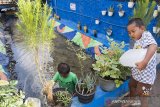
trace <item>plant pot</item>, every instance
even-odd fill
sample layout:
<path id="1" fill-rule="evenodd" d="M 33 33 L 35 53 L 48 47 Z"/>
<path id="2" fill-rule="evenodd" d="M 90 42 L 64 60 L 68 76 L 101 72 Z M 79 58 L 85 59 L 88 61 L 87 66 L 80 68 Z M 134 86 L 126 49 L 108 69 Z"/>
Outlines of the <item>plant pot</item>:
<path id="1" fill-rule="evenodd" d="M 77 24 L 77 29 L 80 30 L 81 30 L 81 25 L 79 24 Z"/>
<path id="2" fill-rule="evenodd" d="M 101 12 L 103 16 L 105 16 L 107 12 L 106 10 L 102 10 Z"/>
<path id="3" fill-rule="evenodd" d="M 108 14 L 108 16 L 113 16 L 113 12 L 109 11 Z"/>
<path id="4" fill-rule="evenodd" d="M 112 32 L 112 30 L 110 29 L 106 31 L 106 32 L 108 36 L 111 36 Z"/>
<path id="5" fill-rule="evenodd" d="M 93 30 L 93 33 L 94 37 L 97 37 L 97 31 L 95 30 Z"/>
<path id="6" fill-rule="evenodd" d="M 158 26 L 157 31 L 158 34 L 160 32 L 160 28 Z"/>
<path id="7" fill-rule="evenodd" d="M 153 15 L 153 16 L 155 19 L 158 15 L 158 10 L 154 10 Z"/>
<path id="8" fill-rule="evenodd" d="M 88 103 L 92 101 L 94 97 L 96 89 L 96 85 L 93 87 L 95 87 L 93 91 L 94 92 L 89 93 L 91 94 L 83 95 L 77 91 L 77 87 L 78 87 L 76 83 L 76 85 L 75 88 L 76 86 L 75 90 L 78 97 L 79 102 L 84 103 L 84 104 Z"/>
<path id="9" fill-rule="evenodd" d="M 55 88 L 51 91 L 53 91 L 54 105 L 57 106 L 58 104 L 58 107 L 60 106 L 61 107 L 61 106 L 64 107 L 71 107 L 72 101 L 67 105 L 69 106 L 64 106 L 64 104 L 58 101 L 56 101 L 57 99 L 55 95 L 56 92 L 61 91 L 66 91 L 65 88 Z M 73 95 L 69 94 L 70 97 L 73 97 L 71 96 Z"/>
<path id="10" fill-rule="evenodd" d="M 159 13 L 160 11 L 160 5 L 157 5 L 157 9 Z"/>
<path id="11" fill-rule="evenodd" d="M 118 12 L 120 17 L 124 16 L 125 11 L 120 11 Z"/>
<path id="12" fill-rule="evenodd" d="M 157 27 L 153 27 L 153 33 L 159 33 L 157 32 L 158 28 Z"/>
<path id="13" fill-rule="evenodd" d="M 99 78 L 99 82 L 100 88 L 104 91 L 113 91 L 116 87 L 116 85 L 114 81 L 112 80 L 106 80 L 100 77 Z"/>
<path id="14" fill-rule="evenodd" d="M 128 8 L 133 8 L 134 4 L 134 2 L 128 2 Z"/>
<path id="15" fill-rule="evenodd" d="M 95 20 L 95 24 L 97 24 L 97 25 L 101 22 L 98 20 L 99 19 Z"/>

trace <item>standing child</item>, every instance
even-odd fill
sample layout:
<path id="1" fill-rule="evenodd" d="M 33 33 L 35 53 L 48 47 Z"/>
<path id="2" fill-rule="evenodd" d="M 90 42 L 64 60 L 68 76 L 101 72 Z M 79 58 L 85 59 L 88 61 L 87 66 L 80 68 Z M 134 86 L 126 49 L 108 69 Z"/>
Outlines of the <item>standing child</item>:
<path id="1" fill-rule="evenodd" d="M 67 89 L 67 91 L 68 91 L 72 94 L 74 94 L 75 90 L 75 86 L 78 81 L 78 79 L 76 75 L 75 73 L 74 75 L 74 73 L 70 71 L 70 66 L 68 64 L 64 63 L 60 63 L 57 68 L 58 72 L 56 72 L 56 73 L 51 81 L 46 84 L 46 89 L 45 89 L 47 96 L 47 97 L 50 102 L 53 98 L 52 97 L 52 87 L 54 86 L 55 82 L 58 82 L 59 86 L 63 88 Z"/>
<path id="2" fill-rule="evenodd" d="M 132 68 L 132 75 L 129 84 L 130 97 L 133 98 L 137 95 L 140 97 L 141 105 L 141 107 L 148 107 L 148 97 L 150 96 L 150 92 L 154 83 L 156 76 L 156 56 L 157 44 L 152 35 L 149 31 L 145 31 L 145 26 L 143 22 L 140 18 L 134 18 L 130 20 L 127 27 L 128 31 L 129 34 L 132 39 L 135 40 L 134 49 L 138 49 L 140 48 L 147 49 L 147 52 L 144 59 L 140 62 L 137 62 L 136 65 L 137 66 L 136 68 Z"/>

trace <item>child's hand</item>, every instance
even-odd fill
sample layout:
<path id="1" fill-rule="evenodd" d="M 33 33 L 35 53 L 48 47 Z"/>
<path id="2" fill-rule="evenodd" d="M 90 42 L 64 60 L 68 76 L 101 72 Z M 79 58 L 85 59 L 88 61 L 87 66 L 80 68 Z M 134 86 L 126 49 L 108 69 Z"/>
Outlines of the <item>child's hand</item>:
<path id="1" fill-rule="evenodd" d="M 51 81 L 47 81 L 43 89 L 43 93 L 47 95 L 47 99 L 50 103 L 53 99 L 52 87 L 54 86 L 55 82 Z"/>
<path id="2" fill-rule="evenodd" d="M 147 62 L 143 61 L 136 63 L 137 69 L 141 70 L 140 71 L 146 68 L 147 64 Z"/>

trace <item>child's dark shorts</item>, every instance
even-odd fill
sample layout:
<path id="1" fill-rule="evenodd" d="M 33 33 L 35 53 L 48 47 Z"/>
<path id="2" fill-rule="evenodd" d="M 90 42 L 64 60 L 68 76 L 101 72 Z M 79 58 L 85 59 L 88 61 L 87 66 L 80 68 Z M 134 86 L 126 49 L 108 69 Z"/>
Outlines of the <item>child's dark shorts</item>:
<path id="1" fill-rule="evenodd" d="M 151 91 L 152 89 L 152 85 L 151 84 L 147 84 L 136 81 L 132 76 L 129 83 L 130 90 L 131 89 L 133 89 L 134 88 L 136 93 L 135 94 L 139 96 L 143 97 L 147 96 L 145 97 L 150 96 Z"/>

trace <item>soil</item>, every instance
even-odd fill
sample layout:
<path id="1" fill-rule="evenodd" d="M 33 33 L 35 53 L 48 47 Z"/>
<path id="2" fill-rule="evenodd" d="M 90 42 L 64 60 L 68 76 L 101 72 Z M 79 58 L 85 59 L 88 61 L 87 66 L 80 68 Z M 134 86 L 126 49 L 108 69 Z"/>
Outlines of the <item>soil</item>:
<path id="1" fill-rule="evenodd" d="M 64 62 L 70 65 L 71 71 L 77 74 L 77 77 L 80 78 L 81 76 L 81 67 L 79 63 L 79 61 L 74 51 L 72 51 L 69 49 L 67 49 L 72 47 L 70 46 L 66 43 L 66 37 L 65 39 L 62 35 L 56 34 L 57 38 L 53 40 L 54 46 L 51 48 L 55 51 L 52 54 L 52 56 L 54 60 L 53 66 L 56 71 L 57 66 L 60 62 Z M 84 71 L 83 73 L 87 73 L 92 71 L 92 64 L 94 60 L 92 59 L 88 59 L 84 61 L 83 60 Z M 74 45 L 72 46 L 76 49 L 79 49 L 79 46 Z"/>

